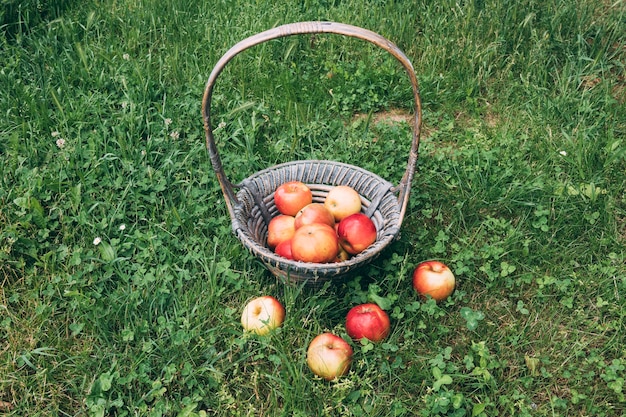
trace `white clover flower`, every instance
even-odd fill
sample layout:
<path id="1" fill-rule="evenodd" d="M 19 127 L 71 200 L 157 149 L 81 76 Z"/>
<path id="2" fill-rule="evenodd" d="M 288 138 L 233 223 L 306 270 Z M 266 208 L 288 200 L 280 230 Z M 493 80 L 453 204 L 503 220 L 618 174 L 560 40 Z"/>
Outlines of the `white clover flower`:
<path id="1" fill-rule="evenodd" d="M 558 153 L 563 156 L 567 156 L 567 152 L 563 150 Z"/>
<path id="2" fill-rule="evenodd" d="M 224 121 L 220 122 L 218 125 L 218 128 L 221 129 L 225 127 L 226 127 L 226 122 L 222 122 Z"/>
<path id="3" fill-rule="evenodd" d="M 124 231 L 126 227 L 126 226 L 125 224 L 121 224 L 119 227 L 120 232 L 121 231 Z"/>
<path id="4" fill-rule="evenodd" d="M 94 237 L 93 244 L 96 246 L 100 244 L 102 240 L 101 239 L 100 237 L 96 237 L 95 239 Z"/>
<path id="5" fill-rule="evenodd" d="M 53 131 L 52 133 L 51 131 L 51 136 L 54 137 L 58 137 L 60 134 L 61 133 L 57 131 Z"/>
<path id="6" fill-rule="evenodd" d="M 170 133 L 170 137 L 175 140 L 179 138 L 180 134 L 178 131 L 174 131 Z"/>
<path id="7" fill-rule="evenodd" d="M 121 104 L 122 109 L 126 109 L 128 105 L 128 102 L 127 101 L 123 101 Z"/>
<path id="8" fill-rule="evenodd" d="M 166 118 L 164 121 L 166 127 L 170 125 L 172 123 L 172 119 L 170 118 Z"/>
<path id="9" fill-rule="evenodd" d="M 56 146 L 61 149 L 64 147 L 66 142 L 65 141 L 63 138 L 60 138 L 56 140 Z"/>
<path id="10" fill-rule="evenodd" d="M 123 55 L 123 59 L 127 61 L 131 60 L 130 59 L 130 55 L 128 53 L 124 53 Z"/>

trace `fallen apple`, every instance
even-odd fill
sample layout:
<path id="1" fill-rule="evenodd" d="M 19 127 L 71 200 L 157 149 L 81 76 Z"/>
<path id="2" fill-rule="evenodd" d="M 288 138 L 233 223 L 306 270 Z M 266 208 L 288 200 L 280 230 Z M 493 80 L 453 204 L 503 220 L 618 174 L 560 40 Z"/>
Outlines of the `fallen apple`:
<path id="1" fill-rule="evenodd" d="M 376 227 L 372 220 L 366 215 L 362 213 L 357 213 L 349 216 L 340 221 L 337 227 L 337 233 L 340 245 L 351 255 L 356 255 L 364 250 L 376 241 L 377 235 Z"/>
<path id="2" fill-rule="evenodd" d="M 336 260 L 339 250 L 338 239 L 334 229 L 327 224 L 319 223 L 316 223 L 303 226 L 297 229 L 291 241 L 291 248 L 293 259 L 298 261 L 318 263 L 326 263 Z"/>
<path id="3" fill-rule="evenodd" d="M 294 225 L 296 229 L 308 224 L 321 223 L 326 224 L 334 228 L 335 224 L 334 216 L 332 214 L 322 203 L 311 203 L 301 209 L 295 216 L 295 220 Z"/>
<path id="4" fill-rule="evenodd" d="M 329 381 L 348 373 L 352 361 L 353 351 L 351 347 L 345 340 L 338 336 L 331 333 L 322 333 L 314 338 L 310 343 L 307 352 L 307 364 L 313 373 Z"/>
<path id="5" fill-rule="evenodd" d="M 295 232 L 295 218 L 292 216 L 280 214 L 271 219 L 268 225 L 267 242 L 268 247 L 273 250 L 283 241 L 291 239 Z"/>
<path id="6" fill-rule="evenodd" d="M 386 312 L 380 308 L 377 304 L 370 303 L 354 306 L 348 313 L 346 317 L 346 330 L 351 339 L 358 340 L 365 338 L 373 342 L 379 342 L 385 339 L 390 334 L 390 319 Z"/>
<path id="7" fill-rule="evenodd" d="M 244 330 L 261 335 L 265 335 L 276 328 L 282 325 L 285 317 L 285 310 L 282 304 L 275 298 L 271 296 L 262 296 L 254 299 L 247 303 L 242 312 L 241 321 Z"/>
<path id="8" fill-rule="evenodd" d="M 312 192 L 308 186 L 302 182 L 298 181 L 290 181 L 280 185 L 274 192 L 274 202 L 278 211 L 282 214 L 294 216 L 304 207 L 312 202 Z"/>
<path id="9" fill-rule="evenodd" d="M 439 302 L 450 296 L 454 291 L 456 283 L 454 275 L 448 266 L 438 261 L 433 260 L 420 263 L 413 272 L 412 277 L 413 288 L 423 297 L 431 297 Z"/>
<path id="10" fill-rule="evenodd" d="M 361 210 L 362 205 L 360 196 L 356 190 L 349 186 L 345 185 L 340 185 L 332 188 L 325 197 L 324 204 L 327 209 L 333 214 L 335 221 L 339 222 L 344 218 L 352 214 L 359 213 Z"/>

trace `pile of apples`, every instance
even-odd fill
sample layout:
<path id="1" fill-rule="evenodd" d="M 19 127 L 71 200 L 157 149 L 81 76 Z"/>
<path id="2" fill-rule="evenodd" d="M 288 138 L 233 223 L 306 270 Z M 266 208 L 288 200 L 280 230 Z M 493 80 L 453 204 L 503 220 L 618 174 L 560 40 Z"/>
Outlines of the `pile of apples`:
<path id="1" fill-rule="evenodd" d="M 340 262 L 348 259 L 364 250 L 376 241 L 377 234 L 376 226 L 370 218 L 361 212 L 361 197 L 354 188 L 344 185 L 332 187 L 322 203 L 313 202 L 312 191 L 307 185 L 299 181 L 290 181 L 279 186 L 274 192 L 274 202 L 279 214 L 271 219 L 268 225 L 267 246 L 277 254 L 285 258 L 304 262 L 319 263 Z"/>
<path id="2" fill-rule="evenodd" d="M 344 375 L 348 373 L 353 359 L 353 350 L 350 343 L 336 334 L 326 332 L 318 335 L 312 339 L 307 350 L 307 365 L 314 374 L 329 381 Z M 345 328 L 352 341 L 359 341 L 365 338 L 375 343 L 381 342 L 388 337 L 391 331 L 391 324 L 390 319 L 386 312 L 375 303 L 367 303 L 352 307 L 348 312 L 345 319 Z M 412 274 L 412 285 L 417 294 L 423 298 L 431 297 L 437 302 L 443 301 L 453 293 L 456 285 L 455 277 L 449 267 L 438 261 L 426 261 L 417 265 Z M 266 335 L 283 324 L 286 314 L 284 306 L 273 296 L 266 295 L 251 300 L 244 308 L 241 318 L 241 324 L 246 331 L 260 335 Z"/>

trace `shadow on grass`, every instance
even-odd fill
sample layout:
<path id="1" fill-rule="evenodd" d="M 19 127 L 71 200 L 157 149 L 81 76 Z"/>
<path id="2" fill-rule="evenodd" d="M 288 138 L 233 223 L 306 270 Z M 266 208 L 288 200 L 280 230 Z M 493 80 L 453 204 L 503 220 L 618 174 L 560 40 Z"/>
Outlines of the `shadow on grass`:
<path id="1" fill-rule="evenodd" d="M 68 0 L 8 0 L 3 2 L 2 8 L 0 10 L 0 29 L 7 40 L 12 41 L 20 34 L 25 34 L 31 32 L 34 28 L 43 23 L 58 18 L 74 3 L 79 4 L 79 2 Z"/>

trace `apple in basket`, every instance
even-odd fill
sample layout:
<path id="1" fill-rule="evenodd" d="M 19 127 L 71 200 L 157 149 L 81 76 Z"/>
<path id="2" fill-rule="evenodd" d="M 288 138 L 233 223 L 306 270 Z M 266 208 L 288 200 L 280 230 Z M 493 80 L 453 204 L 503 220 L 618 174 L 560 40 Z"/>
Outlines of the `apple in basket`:
<path id="1" fill-rule="evenodd" d="M 349 311 L 346 317 L 346 330 L 351 339 L 358 340 L 365 338 L 373 342 L 379 342 L 385 339 L 390 334 L 390 321 L 389 317 L 385 311 L 375 303 L 368 303 L 355 306 Z"/>
<path id="2" fill-rule="evenodd" d="M 352 361 L 353 351 L 350 345 L 342 338 L 331 333 L 322 333 L 314 338 L 310 343 L 307 352 L 307 363 L 310 369 L 314 374 L 323 378 L 329 381 L 348 373 Z"/>
<path id="3" fill-rule="evenodd" d="M 332 187 L 325 198 L 324 203 L 325 207 L 333 214 L 335 221 L 339 222 L 344 218 L 352 214 L 359 213 L 361 210 L 362 205 L 360 196 L 356 190 L 349 186 L 343 185 Z"/>
<path id="4" fill-rule="evenodd" d="M 285 317 L 285 310 L 282 304 L 275 298 L 271 296 L 262 296 L 254 299 L 247 303 L 242 313 L 241 320 L 241 324 L 245 330 L 260 335 L 265 335 L 276 328 L 282 325 Z"/>
<path id="5" fill-rule="evenodd" d="M 432 260 L 420 263 L 414 270 L 412 277 L 413 286 L 417 293 L 424 297 L 430 296 L 437 301 L 441 301 L 447 298 L 453 293 L 456 284 L 454 275 L 448 266 L 438 261 Z"/>
<path id="6" fill-rule="evenodd" d="M 271 219 L 268 225 L 267 246 L 273 250 L 283 241 L 291 239 L 295 232 L 295 218 L 292 216 L 280 214 Z"/>
<path id="7" fill-rule="evenodd" d="M 296 230 L 291 241 L 291 248 L 293 259 L 298 261 L 318 263 L 326 263 L 335 261 L 339 252 L 339 247 L 337 235 L 334 228 L 326 224 L 320 223 L 314 223 L 302 226 Z"/>
<path id="8" fill-rule="evenodd" d="M 334 228 L 335 222 L 333 214 L 321 203 L 311 203 L 302 208 L 295 216 L 295 228 L 297 229 L 305 225 L 320 223 L 326 224 Z"/>
<path id="9" fill-rule="evenodd" d="M 280 185 L 274 192 L 274 202 L 278 211 L 282 214 L 294 216 L 304 207 L 312 202 L 312 192 L 307 185 L 299 181 L 290 181 Z"/>
<path id="10" fill-rule="evenodd" d="M 280 256 L 290 260 L 293 260 L 292 247 L 292 240 L 290 239 L 282 242 L 278 244 L 274 250 L 275 253 Z"/>
<path id="11" fill-rule="evenodd" d="M 338 245 L 338 252 L 335 262 L 341 262 L 350 259 L 351 255 L 339 244 Z"/>
<path id="12" fill-rule="evenodd" d="M 347 217 L 340 221 L 337 227 L 337 233 L 340 245 L 351 255 L 356 255 L 364 250 L 376 241 L 377 235 L 376 227 L 372 220 L 366 215 L 362 213 L 356 213 Z"/>

